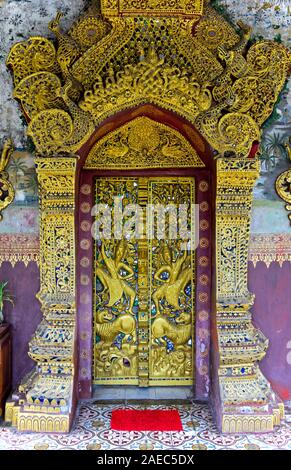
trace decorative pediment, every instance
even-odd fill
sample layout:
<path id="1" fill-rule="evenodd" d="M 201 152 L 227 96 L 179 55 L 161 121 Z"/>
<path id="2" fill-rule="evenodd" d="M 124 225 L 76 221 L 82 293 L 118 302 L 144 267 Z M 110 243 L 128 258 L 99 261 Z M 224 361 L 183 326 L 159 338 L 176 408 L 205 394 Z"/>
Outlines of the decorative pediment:
<path id="1" fill-rule="evenodd" d="M 35 37 L 17 44 L 11 50 L 7 62 L 14 74 L 15 97 L 20 101 L 29 124 L 28 133 L 34 141 L 38 155 L 48 155 L 77 153 L 93 132 L 105 119 L 127 109 L 149 103 L 174 112 L 193 124 L 212 147 L 220 154 L 231 153 L 237 156 L 248 157 L 254 142 L 260 140 L 262 125 L 270 115 L 287 78 L 291 61 L 290 51 L 281 44 L 270 41 L 260 41 L 250 46 L 249 41 L 251 29 L 241 22 L 237 30 L 212 8 L 206 6 L 200 19 L 189 17 L 189 12 L 202 12 L 202 1 L 173 0 L 160 2 L 147 0 L 140 2 L 107 0 L 102 2 L 102 15 L 91 13 L 80 18 L 67 34 L 61 31 L 61 12 L 49 23 L 49 29 L 56 35 L 56 43 L 45 38 Z M 156 19 L 156 12 L 161 13 L 160 17 Z"/>
<path id="2" fill-rule="evenodd" d="M 187 16 L 201 16 L 203 9 L 204 0 L 138 0 L 140 1 L 132 0 L 101 0 L 101 9 L 102 13 L 105 17 L 122 15 L 125 16 L 147 16 L 145 15 L 154 16 L 176 16 L 180 15 Z"/>
<path id="3" fill-rule="evenodd" d="M 189 142 L 178 132 L 167 126 L 154 121 L 146 117 L 140 117 L 112 132 L 102 139 L 93 147 L 88 156 L 85 166 L 86 169 L 97 169 L 118 170 L 145 168 L 157 168 L 204 167 L 205 165 Z"/>

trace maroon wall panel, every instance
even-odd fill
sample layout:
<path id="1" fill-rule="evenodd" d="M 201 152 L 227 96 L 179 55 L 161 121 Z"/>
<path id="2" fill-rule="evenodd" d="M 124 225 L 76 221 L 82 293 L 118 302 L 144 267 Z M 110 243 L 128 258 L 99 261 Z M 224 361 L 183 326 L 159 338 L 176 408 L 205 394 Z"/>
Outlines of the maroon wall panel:
<path id="1" fill-rule="evenodd" d="M 291 401 L 291 263 L 285 262 L 282 267 L 277 263 L 272 262 L 269 268 L 262 262 L 258 262 L 256 268 L 249 262 L 249 288 L 256 296 L 255 304 L 252 310 L 255 326 L 259 327 L 261 330 L 270 341 L 269 349 L 265 357 L 261 363 L 261 370 L 271 383 L 275 392 L 285 401 Z"/>
<path id="2" fill-rule="evenodd" d="M 39 269 L 35 262 L 30 262 L 27 268 L 23 263 L 17 263 L 14 268 L 8 262 L 4 262 L 0 267 L 0 281 L 8 281 L 8 287 L 10 291 L 15 297 L 15 305 L 13 306 L 8 303 L 5 304 L 5 322 L 12 324 L 12 346 L 13 390 L 17 386 L 25 374 L 33 368 L 35 363 L 28 357 L 28 344 L 42 318 L 40 310 L 40 305 L 35 296 L 39 289 Z"/>

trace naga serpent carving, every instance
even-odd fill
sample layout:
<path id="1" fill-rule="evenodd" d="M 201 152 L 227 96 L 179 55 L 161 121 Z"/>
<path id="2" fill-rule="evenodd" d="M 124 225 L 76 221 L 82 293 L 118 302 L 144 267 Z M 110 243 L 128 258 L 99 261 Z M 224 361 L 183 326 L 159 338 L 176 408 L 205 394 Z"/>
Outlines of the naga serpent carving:
<path id="1" fill-rule="evenodd" d="M 122 296 L 129 297 L 129 304 L 130 302 L 129 310 L 132 311 L 136 295 L 135 291 L 130 286 L 126 281 L 127 280 L 133 278 L 134 274 L 132 268 L 121 261 L 125 256 L 127 249 L 126 241 L 122 240 L 116 246 L 115 251 L 112 257 L 109 257 L 106 252 L 104 243 L 101 248 L 102 261 L 103 259 L 106 269 L 106 270 L 102 267 L 98 266 L 96 269 L 96 275 L 100 280 L 104 287 L 104 289 L 109 291 L 109 301 L 106 307 L 111 307 L 124 297 Z M 125 270 L 128 274 L 124 276 L 120 275 L 121 270 Z"/>
<path id="2" fill-rule="evenodd" d="M 156 281 L 163 282 L 163 285 L 157 288 L 153 295 L 153 300 L 155 304 L 157 313 L 160 314 L 160 301 L 165 298 L 169 304 L 178 310 L 182 308 L 179 303 L 179 298 L 182 291 L 191 280 L 191 268 L 190 261 L 187 262 L 188 255 L 186 250 L 182 256 L 173 261 L 173 255 L 169 247 L 165 244 L 162 254 L 162 258 L 164 265 L 155 273 L 154 278 Z M 162 273 L 168 273 L 169 277 L 165 280 L 161 279 Z"/>

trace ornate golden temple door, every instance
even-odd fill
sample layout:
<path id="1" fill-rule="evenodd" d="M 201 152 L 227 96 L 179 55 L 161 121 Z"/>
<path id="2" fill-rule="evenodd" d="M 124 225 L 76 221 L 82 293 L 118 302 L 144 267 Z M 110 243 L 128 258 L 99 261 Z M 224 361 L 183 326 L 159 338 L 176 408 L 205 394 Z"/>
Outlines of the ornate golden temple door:
<path id="1" fill-rule="evenodd" d="M 94 384 L 125 384 L 138 385 L 142 387 L 160 385 L 189 385 L 193 384 L 194 350 L 194 301 L 195 251 L 192 247 L 194 232 L 189 230 L 195 223 L 191 204 L 195 204 L 195 179 L 191 177 L 120 177 L 116 178 L 97 178 L 95 192 L 96 204 L 102 205 L 102 215 L 111 213 L 111 226 L 100 225 L 105 239 L 97 237 L 95 242 L 94 297 Z M 123 211 L 123 226 L 127 233 L 116 237 L 104 231 L 116 231 L 118 222 L 117 211 Z M 182 232 L 181 227 L 191 234 L 187 242 Z M 134 204 L 139 206 L 138 215 L 133 218 Z M 135 229 L 144 226 L 143 236 Z"/>

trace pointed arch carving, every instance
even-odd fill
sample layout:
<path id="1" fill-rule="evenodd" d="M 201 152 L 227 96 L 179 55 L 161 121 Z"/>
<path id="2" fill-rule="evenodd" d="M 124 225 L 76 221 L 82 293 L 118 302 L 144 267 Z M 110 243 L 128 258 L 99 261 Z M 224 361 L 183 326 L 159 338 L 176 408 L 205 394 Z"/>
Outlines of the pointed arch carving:
<path id="1" fill-rule="evenodd" d="M 254 141 L 260 140 L 261 126 L 271 113 L 290 69 L 290 52 L 282 45 L 267 41 L 249 45 L 250 29 L 240 23 L 240 34 L 211 8 L 205 6 L 202 16 L 180 11 L 156 11 L 149 0 L 143 16 L 129 7 L 122 16 L 119 8 L 127 3 L 103 1 L 103 15 L 86 14 L 65 34 L 61 30 L 59 13 L 48 27 L 56 34 L 57 44 L 44 38 L 32 38 L 14 45 L 6 62 L 14 73 L 15 97 L 20 101 L 29 125 L 28 133 L 33 138 L 38 156 L 36 162 L 41 198 L 41 253 L 40 260 L 41 288 L 39 296 L 44 317 L 31 342 L 29 354 L 37 363 L 37 369 L 23 380 L 21 387 L 22 399 L 8 415 L 20 430 L 42 429 L 56 432 L 69 430 L 74 417 L 77 398 L 77 350 L 74 340 L 76 328 L 77 302 L 75 239 L 77 178 L 82 165 L 78 157 L 83 146 L 91 149 L 85 166 L 101 168 L 100 157 L 108 151 L 107 137 L 89 145 L 95 128 L 106 124 L 107 119 L 126 109 L 150 103 L 181 116 L 201 134 L 219 157 L 215 163 L 217 192 L 215 201 L 216 225 L 216 285 L 213 318 L 213 348 L 217 353 L 213 360 L 213 399 L 217 408 L 217 425 L 224 432 L 267 432 L 280 422 L 284 410 L 259 368 L 258 362 L 266 354 L 267 340 L 253 325 L 250 311 L 254 298 L 248 291 L 247 256 L 253 186 L 259 174 L 258 160 L 249 158 Z M 140 151 L 152 152 L 150 167 L 156 169 L 163 154 L 163 165 L 191 167 L 201 165 L 202 160 L 187 141 L 161 124 L 153 124 L 145 117 L 111 133 L 111 166 L 121 170 L 129 156 L 135 168 L 145 168 L 147 164 L 142 156 L 138 158 Z M 162 146 L 151 144 L 143 132 L 141 148 L 129 141 L 134 126 L 151 125 Z M 202 8 L 202 1 L 190 2 L 193 7 Z M 166 156 L 163 145 L 171 149 Z M 125 154 L 119 158 L 122 144 Z M 85 255 L 80 262 L 86 265 L 87 260 Z M 186 2 L 173 2 L 177 6 Z"/>

